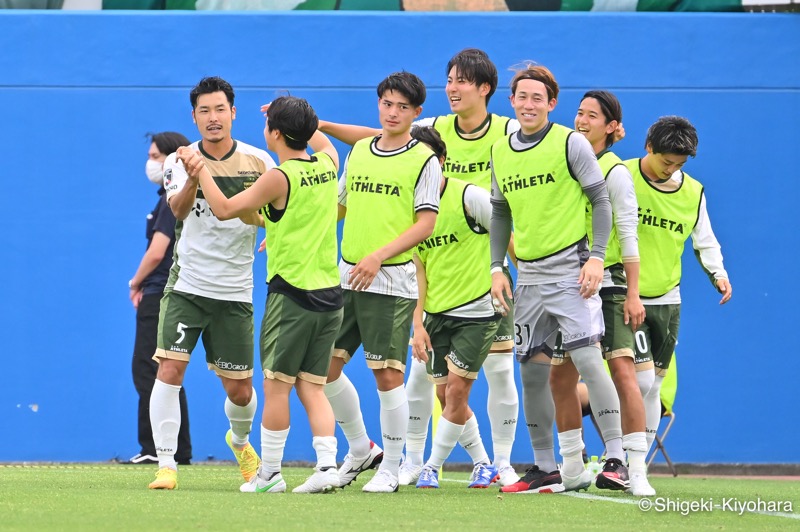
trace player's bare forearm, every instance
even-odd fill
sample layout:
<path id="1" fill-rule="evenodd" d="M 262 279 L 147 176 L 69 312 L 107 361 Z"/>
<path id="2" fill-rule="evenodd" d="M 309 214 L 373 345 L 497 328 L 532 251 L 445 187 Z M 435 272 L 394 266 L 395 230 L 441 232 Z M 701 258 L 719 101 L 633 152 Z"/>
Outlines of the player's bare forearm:
<path id="1" fill-rule="evenodd" d="M 363 126 L 337 123 L 319 120 L 319 131 L 339 140 L 349 145 L 353 145 L 360 140 L 380 134 L 382 130 Z"/>
<path id="2" fill-rule="evenodd" d="M 168 203 L 173 213 L 177 220 L 185 220 L 191 211 L 197 195 L 197 181 L 190 179 L 179 192 L 169 198 Z"/>

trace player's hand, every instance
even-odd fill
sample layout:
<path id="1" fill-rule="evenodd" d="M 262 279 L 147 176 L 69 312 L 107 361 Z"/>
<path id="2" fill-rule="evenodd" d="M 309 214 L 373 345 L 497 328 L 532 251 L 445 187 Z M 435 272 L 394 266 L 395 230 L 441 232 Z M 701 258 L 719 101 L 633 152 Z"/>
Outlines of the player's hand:
<path id="1" fill-rule="evenodd" d="M 179 147 L 176 153 L 177 158 L 182 161 L 189 177 L 196 180 L 198 177 L 200 172 L 205 166 L 205 160 L 202 156 L 199 151 L 193 150 L 188 147 Z"/>
<path id="2" fill-rule="evenodd" d="M 433 350 L 432 349 L 430 338 L 424 327 L 420 324 L 414 326 L 414 332 L 412 342 L 412 354 L 413 358 L 420 361 L 420 362 L 427 363 L 429 359 L 428 352 Z"/>
<path id="3" fill-rule="evenodd" d="M 623 139 L 624 139 L 626 133 L 622 122 L 619 122 L 617 127 L 614 132 L 613 141 L 614 143 L 618 142 Z"/>
<path id="4" fill-rule="evenodd" d="M 380 269 L 382 261 L 374 253 L 363 257 L 350 271 L 350 282 L 352 290 L 361 291 L 369 288 Z"/>
<path id="5" fill-rule="evenodd" d="M 492 274 L 492 285 L 491 289 L 492 301 L 495 310 L 504 316 L 506 316 L 510 309 L 506 301 L 506 295 L 509 299 L 513 299 L 513 295 L 511 291 L 510 283 L 502 271 L 497 271 Z"/>
<path id="6" fill-rule="evenodd" d="M 723 296 L 719 304 L 722 305 L 726 303 L 731 299 L 732 295 L 732 286 L 728 279 L 717 279 L 716 284 L 718 290 Z"/>
<path id="7" fill-rule="evenodd" d="M 264 252 L 266 247 L 266 238 L 262 240 L 259 246 L 257 251 L 260 252 Z"/>
<path id="8" fill-rule="evenodd" d="M 129 298 L 133 305 L 134 309 L 138 309 L 140 303 L 143 296 L 143 291 L 139 288 L 131 288 L 129 291 Z"/>
<path id="9" fill-rule="evenodd" d="M 603 279 L 604 263 L 603 261 L 593 257 L 590 257 L 581 269 L 578 284 L 580 284 L 580 293 L 583 298 L 587 299 L 593 296 L 598 291 Z"/>
<path id="10" fill-rule="evenodd" d="M 270 103 L 262 105 L 260 109 L 261 111 L 264 115 L 266 117 L 268 113 L 268 110 L 271 104 L 271 101 Z"/>
<path id="11" fill-rule="evenodd" d="M 628 293 L 628 294 L 623 305 L 624 317 L 624 323 L 629 324 L 634 332 L 640 327 L 644 320 L 646 315 L 646 311 L 638 294 L 634 294 Z"/>

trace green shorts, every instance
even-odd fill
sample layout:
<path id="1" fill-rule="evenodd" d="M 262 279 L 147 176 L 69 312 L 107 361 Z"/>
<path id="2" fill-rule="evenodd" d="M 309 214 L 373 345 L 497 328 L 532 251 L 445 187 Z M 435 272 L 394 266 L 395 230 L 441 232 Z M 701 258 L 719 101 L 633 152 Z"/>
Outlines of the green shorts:
<path id="1" fill-rule="evenodd" d="M 218 300 L 173 290 L 165 292 L 161 301 L 157 339 L 157 347 L 154 359 L 164 358 L 180 360 L 188 362 L 201 334 L 206 354 L 206 359 L 209 369 L 215 371 L 219 376 L 234 379 L 252 378 L 254 361 L 254 335 L 253 306 L 249 303 Z"/>
<path id="2" fill-rule="evenodd" d="M 317 384 L 325 385 L 334 343 L 342 322 L 343 309 L 324 312 L 316 312 L 304 309 L 285 295 L 273 292 L 268 296 L 260 334 L 261 361 L 265 379 L 273 379 L 292 384 L 298 379 Z"/>
<path id="3" fill-rule="evenodd" d="M 334 356 L 343 358 L 347 363 L 359 346 L 363 345 L 367 366 L 371 369 L 393 368 L 404 372 L 407 358 L 411 327 L 416 300 L 367 292 L 361 292 L 344 289 L 344 315 L 341 328 L 335 343 Z"/>
<path id="4" fill-rule="evenodd" d="M 636 357 L 635 361 L 637 366 L 650 360 L 654 364 L 657 376 L 665 376 L 669 367 L 677 342 L 680 317 L 680 304 L 669 304 L 665 305 L 646 305 L 646 319 L 635 334 Z"/>
<path id="5" fill-rule="evenodd" d="M 619 357 L 627 357 L 634 358 L 634 332 L 629 324 L 625 324 L 624 317 L 624 303 L 627 295 L 615 293 L 601 296 L 602 302 L 602 309 L 605 326 L 605 332 L 601 342 L 603 355 L 606 360 Z"/>
<path id="6" fill-rule="evenodd" d="M 431 340 L 433 354 L 429 353 L 429 360 L 427 364 L 428 373 L 436 384 L 446 384 L 449 372 L 468 379 L 476 379 L 492 345 L 500 321 L 472 321 L 460 320 L 441 315 L 427 315 L 424 324 L 426 330 Z"/>
<path id="7" fill-rule="evenodd" d="M 514 346 L 514 300 L 504 296 L 505 300 L 509 307 L 509 312 L 501 318 L 495 335 L 491 349 L 497 351 L 510 352 Z M 507 267 L 503 267 L 503 272 L 509 282 L 513 294 L 514 285 L 509 271 Z"/>

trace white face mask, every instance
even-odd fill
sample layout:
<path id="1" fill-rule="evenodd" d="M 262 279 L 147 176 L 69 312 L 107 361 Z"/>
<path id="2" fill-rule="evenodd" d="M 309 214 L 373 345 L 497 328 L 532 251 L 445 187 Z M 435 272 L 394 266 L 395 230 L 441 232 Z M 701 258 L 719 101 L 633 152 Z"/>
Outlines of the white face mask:
<path id="1" fill-rule="evenodd" d="M 146 163 L 145 171 L 148 178 L 152 183 L 157 185 L 161 185 L 163 180 L 163 163 L 150 159 Z"/>

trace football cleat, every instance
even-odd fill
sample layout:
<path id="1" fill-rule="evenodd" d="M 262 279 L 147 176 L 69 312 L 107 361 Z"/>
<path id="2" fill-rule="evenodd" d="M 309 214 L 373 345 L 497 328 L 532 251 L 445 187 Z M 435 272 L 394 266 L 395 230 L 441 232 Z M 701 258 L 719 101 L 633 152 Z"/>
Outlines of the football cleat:
<path id="1" fill-rule="evenodd" d="M 417 481 L 416 486 L 418 488 L 439 488 L 438 475 L 438 471 L 432 467 L 427 465 L 422 468 Z"/>
<path id="2" fill-rule="evenodd" d="M 586 491 L 592 483 L 592 474 L 584 468 L 579 475 L 575 477 L 569 477 L 564 475 L 562 471 L 561 476 L 564 491 L 578 491 L 582 490 Z"/>
<path id="3" fill-rule="evenodd" d="M 534 465 L 528 469 L 522 479 L 515 483 L 501 488 L 500 491 L 504 493 L 527 493 L 531 494 L 538 493 L 559 493 L 565 491 L 559 470 L 547 473 L 539 469 L 538 466 Z"/>
<path id="4" fill-rule="evenodd" d="M 339 474 L 334 466 L 324 470 L 317 470 L 301 485 L 292 490 L 293 493 L 329 493 L 335 491 L 339 484 Z"/>
<path id="5" fill-rule="evenodd" d="M 149 489 L 161 489 L 172 490 L 177 488 L 177 470 L 167 467 L 161 467 L 156 474 L 156 479 L 149 484 Z"/>
<path id="6" fill-rule="evenodd" d="M 630 476 L 629 487 L 627 492 L 638 497 L 652 497 L 656 495 L 656 491 L 650 484 L 644 471 L 640 473 L 641 472 L 631 471 Z"/>
<path id="7" fill-rule="evenodd" d="M 602 471 L 595 477 L 595 486 L 600 489 L 619 490 L 625 490 L 629 488 L 630 484 L 629 479 L 628 468 L 623 464 L 621 460 L 614 458 L 610 458 L 605 461 Z"/>
<path id="8" fill-rule="evenodd" d="M 245 483 L 240 486 L 240 492 L 247 493 L 282 493 L 286 491 L 286 484 L 282 476 L 281 472 L 274 472 L 267 478 L 262 477 L 268 473 L 259 468 L 257 474 L 252 477 L 250 481 Z"/>
<path id="9" fill-rule="evenodd" d="M 475 465 L 470 480 L 469 488 L 486 488 L 498 479 L 498 473 L 497 468 L 491 464 L 480 463 Z"/>
<path id="10" fill-rule="evenodd" d="M 520 477 L 516 473 L 514 469 L 511 465 L 506 465 L 498 468 L 498 483 L 502 486 L 509 486 L 516 483 L 520 481 Z"/>
<path id="11" fill-rule="evenodd" d="M 339 487 L 343 488 L 353 482 L 360 473 L 369 469 L 373 469 L 382 462 L 383 456 L 383 450 L 373 442 L 370 442 L 370 452 L 366 457 L 358 458 L 349 453 L 345 456 L 343 464 L 338 470 L 339 478 Z"/>
<path id="12" fill-rule="evenodd" d="M 245 481 L 249 482 L 257 474 L 261 461 L 253 446 L 248 442 L 242 449 L 237 449 L 232 442 L 232 432 L 229 428 L 225 438 L 227 444 L 233 452 L 239 466 L 241 474 Z"/>
<path id="13" fill-rule="evenodd" d="M 398 477 L 399 483 L 401 485 L 412 485 L 419 479 L 423 466 L 415 465 L 406 460 L 400 466 Z"/>
<path id="14" fill-rule="evenodd" d="M 387 469 L 379 469 L 373 477 L 362 489 L 363 492 L 378 493 L 388 493 L 397 492 L 399 484 L 396 476 Z"/>
<path id="15" fill-rule="evenodd" d="M 127 461 L 122 463 L 127 464 L 157 464 L 158 460 L 157 456 L 146 454 L 138 453 Z"/>

